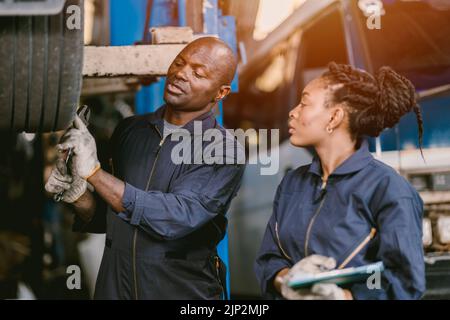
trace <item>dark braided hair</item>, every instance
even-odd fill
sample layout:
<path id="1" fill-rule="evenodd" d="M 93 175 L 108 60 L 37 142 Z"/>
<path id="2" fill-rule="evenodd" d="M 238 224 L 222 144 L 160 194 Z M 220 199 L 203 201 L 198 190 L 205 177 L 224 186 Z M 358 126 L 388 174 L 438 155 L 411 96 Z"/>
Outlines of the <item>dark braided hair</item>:
<path id="1" fill-rule="evenodd" d="M 382 67 L 374 76 L 365 71 L 353 68 L 349 65 L 339 64 L 333 62 L 329 64 L 328 69 L 322 76 L 332 90 L 328 103 L 334 104 L 343 103 L 348 107 L 350 131 L 355 140 L 360 141 L 362 136 L 378 137 L 384 129 L 393 127 L 399 122 L 401 117 L 410 112 L 414 111 L 416 115 L 419 129 L 419 146 L 422 151 L 423 121 L 422 114 L 419 106 L 416 100 L 416 95 L 414 86 L 408 79 L 397 73 L 391 67 Z"/>

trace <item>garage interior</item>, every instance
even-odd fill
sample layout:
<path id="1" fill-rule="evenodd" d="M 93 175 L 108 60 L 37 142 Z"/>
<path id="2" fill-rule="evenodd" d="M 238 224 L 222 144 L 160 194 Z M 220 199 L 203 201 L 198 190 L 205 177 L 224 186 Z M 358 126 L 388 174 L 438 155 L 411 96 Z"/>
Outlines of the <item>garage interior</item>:
<path id="1" fill-rule="evenodd" d="M 228 213 L 228 234 L 218 247 L 219 254 L 228 266 L 229 300 L 262 299 L 252 268 L 257 251 L 272 210 L 272 202 L 278 185 L 286 172 L 311 160 L 311 154 L 289 146 L 288 112 L 300 102 L 302 89 L 332 61 L 349 64 L 372 71 L 387 63 L 413 80 L 424 116 L 425 126 L 423 150 L 427 162 L 423 162 L 416 140 L 414 115 L 408 115 L 396 126 L 370 142 L 370 150 L 377 158 L 394 168 L 412 184 L 424 201 L 423 240 L 427 287 L 424 299 L 450 299 L 450 1 L 371 1 L 386 10 L 381 18 L 383 29 L 376 31 L 365 28 L 364 0 L 46 0 L 42 1 L 0 1 L 0 299 L 92 299 L 106 236 L 72 232 L 73 216 L 72 208 L 63 202 L 57 202 L 43 189 L 58 156 L 55 148 L 64 132 L 71 124 L 79 107 L 86 105 L 90 108 L 89 130 L 95 136 L 100 163 L 108 163 L 108 144 L 115 127 L 123 119 L 152 112 L 164 104 L 165 75 L 172 61 L 192 40 L 207 36 L 219 37 L 232 48 L 239 61 L 238 71 L 232 84 L 230 96 L 215 109 L 218 121 L 229 129 L 255 129 L 254 135 L 249 137 L 246 146 L 259 144 L 258 129 L 278 129 L 280 133 L 280 171 L 274 176 L 259 176 L 259 165 L 248 165 L 240 191 Z M 72 290 L 67 285 L 69 266 L 79 266 L 82 274 L 80 289 Z"/>

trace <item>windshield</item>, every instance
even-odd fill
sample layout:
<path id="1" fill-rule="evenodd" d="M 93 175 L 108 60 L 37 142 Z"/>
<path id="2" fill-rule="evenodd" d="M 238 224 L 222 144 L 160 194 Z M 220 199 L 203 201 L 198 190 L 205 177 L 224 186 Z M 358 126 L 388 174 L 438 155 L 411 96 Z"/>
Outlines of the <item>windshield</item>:
<path id="1" fill-rule="evenodd" d="M 383 5 L 384 13 L 381 17 L 381 30 L 365 28 L 367 17 L 358 6 L 357 10 L 363 26 L 363 33 L 367 41 L 369 56 L 375 70 L 384 65 L 390 66 L 410 79 L 415 85 L 418 90 L 428 89 L 450 83 L 450 0 L 397 1 L 393 0 L 384 0 Z"/>

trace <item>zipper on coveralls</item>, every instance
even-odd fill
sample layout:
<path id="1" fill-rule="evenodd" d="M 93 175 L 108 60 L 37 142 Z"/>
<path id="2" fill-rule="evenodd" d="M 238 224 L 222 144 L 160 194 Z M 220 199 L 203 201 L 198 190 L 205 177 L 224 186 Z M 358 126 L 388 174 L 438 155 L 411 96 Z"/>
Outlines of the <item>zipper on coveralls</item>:
<path id="1" fill-rule="evenodd" d="M 137 238 L 138 228 L 136 227 L 134 231 L 133 242 L 133 273 L 134 287 L 135 299 L 138 300 L 138 294 L 137 279 L 136 258 L 136 248 Z M 145 191 L 148 191 L 154 172 L 157 161 L 159 157 L 160 151 L 165 140 L 157 127 L 155 127 L 157 131 L 161 138 L 161 140 L 159 144 L 156 157 L 152 167 Z"/>
<path id="2" fill-rule="evenodd" d="M 326 198 L 326 194 L 325 194 L 322 199 L 320 203 L 318 208 L 313 216 L 310 221 L 307 231 L 305 239 L 304 252 L 305 250 L 305 257 L 309 256 L 308 255 L 308 245 L 312 227 L 314 223 L 322 208 L 324 202 Z M 327 185 L 327 181 L 323 181 L 321 188 L 321 191 L 322 193 L 325 189 Z"/>

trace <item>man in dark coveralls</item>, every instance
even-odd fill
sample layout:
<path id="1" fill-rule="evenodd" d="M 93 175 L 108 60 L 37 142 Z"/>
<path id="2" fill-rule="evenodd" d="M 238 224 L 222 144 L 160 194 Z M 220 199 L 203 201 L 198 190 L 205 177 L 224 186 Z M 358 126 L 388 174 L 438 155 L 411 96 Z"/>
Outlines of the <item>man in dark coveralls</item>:
<path id="1" fill-rule="evenodd" d="M 172 150 L 177 143 L 168 137 L 181 128 L 188 131 L 194 141 L 194 129 L 200 121 L 203 133 L 210 128 L 222 132 L 223 143 L 235 142 L 235 138 L 225 131 L 216 121 L 213 110 L 221 100 L 229 94 L 237 63 L 232 51 L 223 41 L 210 37 L 198 39 L 187 46 L 176 58 L 169 68 L 164 97 L 166 104 L 153 113 L 128 118 L 119 123 L 110 141 L 113 176 L 102 169 L 97 157 L 95 140 L 78 117 L 74 122 L 74 127 L 66 132 L 58 149 L 62 151 L 72 148 L 73 152 L 71 169 L 67 171 L 61 160 L 53 172 L 45 188 L 50 192 L 57 193 L 64 190 L 64 201 L 72 204 L 76 212 L 74 230 L 83 232 L 106 233 L 106 243 L 95 291 L 95 299 L 220 299 L 224 292 L 224 265 L 217 255 L 216 246 L 225 235 L 227 222 L 226 213 L 240 186 L 245 165 L 236 159 L 238 152 L 231 152 L 231 165 L 229 149 L 225 151 L 223 163 L 206 164 L 202 162 L 175 164 L 171 157 Z M 94 187 L 95 193 L 87 190 L 87 182 Z M 202 150 L 210 146 L 202 141 Z"/>

